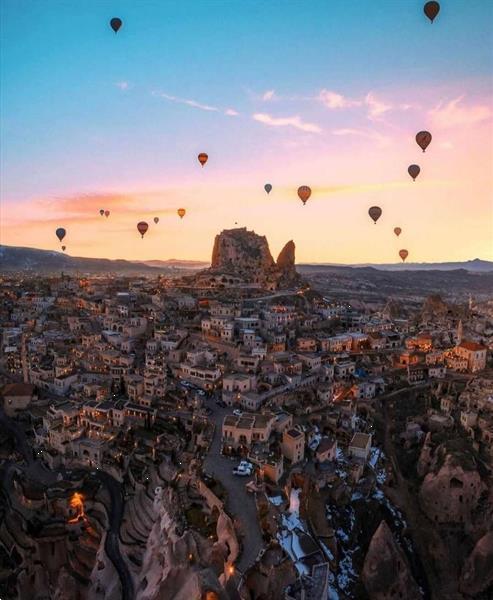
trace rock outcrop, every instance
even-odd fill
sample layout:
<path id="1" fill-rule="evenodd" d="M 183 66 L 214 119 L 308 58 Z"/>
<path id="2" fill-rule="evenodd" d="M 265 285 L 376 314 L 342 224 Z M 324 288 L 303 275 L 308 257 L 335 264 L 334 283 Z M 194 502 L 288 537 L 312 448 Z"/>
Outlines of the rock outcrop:
<path id="1" fill-rule="evenodd" d="M 480 593 L 485 592 L 493 585 L 493 531 L 490 531 L 480 538 L 463 566 L 460 583 L 461 590 L 469 596 L 475 596 Z"/>
<path id="2" fill-rule="evenodd" d="M 404 600 L 416 600 L 422 597 L 421 591 L 413 577 L 406 557 L 396 542 L 386 522 L 382 521 L 372 537 L 365 559 L 362 574 L 362 580 L 371 600 L 389 600 L 395 598 L 400 598 Z"/>
<path id="3" fill-rule="evenodd" d="M 281 251 L 276 263 L 272 257 L 266 237 L 257 234 L 244 228 L 238 228 L 223 231 L 215 237 L 210 268 L 197 274 L 196 281 L 201 285 L 219 289 L 244 285 L 255 286 L 263 289 L 274 290 L 280 288 L 292 286 L 299 282 L 300 278 L 295 268 L 295 245 L 292 240 L 288 242 Z"/>

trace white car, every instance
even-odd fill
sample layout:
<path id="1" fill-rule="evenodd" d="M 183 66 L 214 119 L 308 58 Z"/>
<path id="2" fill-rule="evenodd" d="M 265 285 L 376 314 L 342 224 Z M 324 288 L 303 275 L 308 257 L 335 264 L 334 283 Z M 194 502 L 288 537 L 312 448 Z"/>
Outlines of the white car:
<path id="1" fill-rule="evenodd" d="M 241 461 L 239 465 L 235 468 L 233 469 L 233 473 L 234 475 L 243 476 L 248 476 L 252 475 L 253 471 L 253 465 L 247 461 Z"/>
<path id="2" fill-rule="evenodd" d="M 241 417 L 243 413 L 238 409 L 234 409 L 233 411 L 233 415 L 237 417 Z"/>

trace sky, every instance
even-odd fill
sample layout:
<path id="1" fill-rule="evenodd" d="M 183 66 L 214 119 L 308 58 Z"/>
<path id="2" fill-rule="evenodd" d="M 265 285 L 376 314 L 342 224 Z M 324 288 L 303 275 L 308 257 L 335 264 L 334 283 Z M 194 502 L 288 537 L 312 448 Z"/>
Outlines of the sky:
<path id="1" fill-rule="evenodd" d="M 406 247 L 411 262 L 451 261 L 478 258 L 493 260 L 493 3 L 489 0 L 442 0 L 440 13 L 432 25 L 423 13 L 423 2 L 414 0 L 309 0 L 247 0 L 139 0 L 1 0 L 0 63 L 0 240 L 2 244 L 60 250 L 54 229 L 64 227 L 68 255 L 133 259 L 210 259 L 214 236 L 223 229 L 246 227 L 267 236 L 274 258 L 288 240 L 295 240 L 297 262 L 373 263 L 398 261 L 398 250 Z M 416 144 L 415 134 L 428 129 L 434 138 L 424 154 Z M 300 185 L 310 185 L 313 194 L 304 207 L 295 192 Z M 383 215 L 375 226 L 366 212 L 371 205 L 381 206 Z M 414 183 L 406 172 L 409 164 L 418 164 L 422 171 Z M 115 36 L 108 23 L 116 15 L 124 24 Z M 150 224 L 143 240 L 135 226 L 142 219 Z M 202 168 L 196 159 L 199 152 L 208 152 L 209 162 Z M 186 207 L 185 219 L 179 219 L 175 210 Z M 99 217 L 100 208 L 110 210 L 110 218 Z M 403 228 L 399 239 L 392 233 L 395 226 Z M 263 188 L 265 182 L 274 187 L 268 196 Z"/>

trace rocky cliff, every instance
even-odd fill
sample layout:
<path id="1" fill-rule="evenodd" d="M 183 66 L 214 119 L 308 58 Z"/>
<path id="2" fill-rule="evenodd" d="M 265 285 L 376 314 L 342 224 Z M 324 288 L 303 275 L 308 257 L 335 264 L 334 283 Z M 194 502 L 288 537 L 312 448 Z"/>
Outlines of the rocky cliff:
<path id="1" fill-rule="evenodd" d="M 276 263 L 273 258 L 266 238 L 244 228 L 237 228 L 223 231 L 215 237 L 210 268 L 200 273 L 198 277 L 204 283 L 206 279 L 210 279 L 211 287 L 227 287 L 245 284 L 253 284 L 266 289 L 277 289 L 281 287 L 289 287 L 299 282 L 299 276 L 295 268 L 295 245 L 292 240 L 287 243 L 281 251 Z"/>
<path id="2" fill-rule="evenodd" d="M 490 531 L 480 538 L 464 565 L 462 572 L 460 586 L 463 592 L 469 595 L 477 595 L 488 590 L 493 593 L 493 531 Z"/>
<path id="3" fill-rule="evenodd" d="M 393 598 L 400 598 L 404 600 L 417 600 L 422 597 L 420 590 L 413 577 L 407 560 L 403 552 L 396 542 L 386 522 L 382 521 L 373 536 L 365 559 L 362 574 L 362 579 L 369 596 L 371 600 L 385 600 Z"/>

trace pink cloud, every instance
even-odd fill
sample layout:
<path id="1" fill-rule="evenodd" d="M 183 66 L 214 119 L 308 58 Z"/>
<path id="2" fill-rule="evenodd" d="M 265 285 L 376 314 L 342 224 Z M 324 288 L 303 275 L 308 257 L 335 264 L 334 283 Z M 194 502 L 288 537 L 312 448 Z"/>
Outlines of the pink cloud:
<path id="1" fill-rule="evenodd" d="M 253 119 L 270 127 L 291 127 L 305 132 L 314 133 L 321 133 L 322 129 L 316 124 L 303 121 L 298 115 L 287 117 L 274 117 L 265 113 L 256 113 L 252 115 Z"/>
<path id="2" fill-rule="evenodd" d="M 365 98 L 365 103 L 368 108 L 368 118 L 371 120 L 378 120 L 387 112 L 393 108 L 393 106 L 384 102 L 384 101 L 377 99 L 375 95 L 370 91 Z"/>
<path id="3" fill-rule="evenodd" d="M 435 127 L 446 128 L 460 126 L 474 125 L 491 118 L 493 113 L 489 106 L 482 104 L 466 106 L 463 102 L 464 96 L 460 96 L 446 103 L 441 102 L 433 109 L 429 113 L 432 123 Z"/>
<path id="4" fill-rule="evenodd" d="M 319 94 L 318 98 L 327 108 L 332 109 L 349 108 L 347 107 L 359 106 L 361 105 L 361 101 L 351 99 L 344 96 L 340 94 L 326 89 L 322 89 Z"/>
<path id="5" fill-rule="evenodd" d="M 265 101 L 271 101 L 276 98 L 275 90 L 271 89 L 273 90 L 267 90 L 262 96 L 262 100 Z"/>

